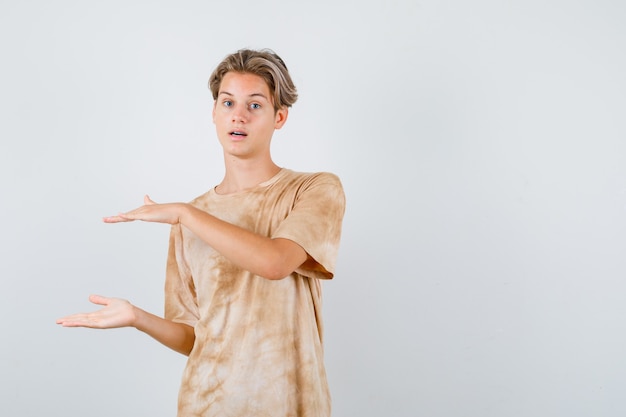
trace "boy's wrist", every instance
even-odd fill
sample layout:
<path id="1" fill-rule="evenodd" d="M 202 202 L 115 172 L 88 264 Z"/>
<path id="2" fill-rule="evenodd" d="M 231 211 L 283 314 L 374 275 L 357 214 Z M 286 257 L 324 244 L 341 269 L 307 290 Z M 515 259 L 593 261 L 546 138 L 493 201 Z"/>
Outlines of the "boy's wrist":
<path id="1" fill-rule="evenodd" d="M 187 203 L 179 203 L 178 216 L 178 223 L 182 225 L 188 225 L 190 221 L 193 214 L 194 207 Z"/>

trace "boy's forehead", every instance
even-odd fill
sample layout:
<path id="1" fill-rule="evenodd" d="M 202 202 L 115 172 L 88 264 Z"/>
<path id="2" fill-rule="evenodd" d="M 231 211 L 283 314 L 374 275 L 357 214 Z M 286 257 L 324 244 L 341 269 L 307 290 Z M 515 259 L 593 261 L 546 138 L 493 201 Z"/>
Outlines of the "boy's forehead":
<path id="1" fill-rule="evenodd" d="M 251 73 L 244 73 L 229 71 L 223 77 L 220 83 L 218 94 L 226 93 L 231 95 L 238 94 L 254 95 L 261 94 L 268 98 L 271 96 L 269 87 L 265 80 L 261 76 Z"/>

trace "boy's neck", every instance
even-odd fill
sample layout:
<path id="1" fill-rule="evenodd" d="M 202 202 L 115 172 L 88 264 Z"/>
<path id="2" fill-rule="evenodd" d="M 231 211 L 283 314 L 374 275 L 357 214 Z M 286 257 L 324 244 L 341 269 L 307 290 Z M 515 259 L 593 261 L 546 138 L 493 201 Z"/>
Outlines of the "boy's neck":
<path id="1" fill-rule="evenodd" d="M 219 194 L 229 194 L 246 190 L 254 187 L 270 179 L 278 173 L 282 169 L 270 159 L 264 163 L 259 164 L 259 161 L 247 161 L 237 160 L 225 161 L 225 176 L 221 183 L 215 187 L 215 191 Z"/>

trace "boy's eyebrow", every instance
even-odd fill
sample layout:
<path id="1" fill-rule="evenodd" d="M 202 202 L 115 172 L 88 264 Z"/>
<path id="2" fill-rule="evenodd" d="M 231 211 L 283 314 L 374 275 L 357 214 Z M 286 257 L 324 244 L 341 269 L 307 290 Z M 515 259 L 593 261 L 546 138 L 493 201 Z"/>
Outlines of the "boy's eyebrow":
<path id="1" fill-rule="evenodd" d="M 270 100 L 263 94 L 261 93 L 253 93 L 248 96 L 250 97 L 261 97 L 268 101 Z M 223 94 L 231 96 L 235 96 L 233 94 L 227 91 L 220 91 L 218 95 L 222 95 Z"/>

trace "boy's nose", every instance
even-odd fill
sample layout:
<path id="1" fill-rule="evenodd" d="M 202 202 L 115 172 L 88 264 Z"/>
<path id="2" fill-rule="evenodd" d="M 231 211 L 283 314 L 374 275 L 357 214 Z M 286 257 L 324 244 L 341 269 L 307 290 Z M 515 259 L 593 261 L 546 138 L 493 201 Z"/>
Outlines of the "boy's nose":
<path id="1" fill-rule="evenodd" d="M 247 119 L 246 113 L 246 109 L 243 109 L 239 107 L 236 107 L 232 113 L 232 118 L 233 122 L 245 122 Z"/>

